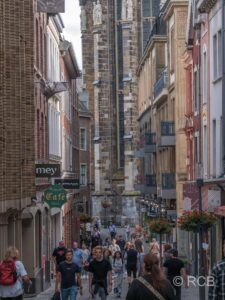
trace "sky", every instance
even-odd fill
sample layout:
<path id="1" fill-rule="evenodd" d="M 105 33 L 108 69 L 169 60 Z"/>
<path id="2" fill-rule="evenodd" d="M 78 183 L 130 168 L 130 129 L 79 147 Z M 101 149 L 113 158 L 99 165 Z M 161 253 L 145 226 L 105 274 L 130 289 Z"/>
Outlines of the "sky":
<path id="1" fill-rule="evenodd" d="M 65 39 L 71 42 L 72 42 L 80 70 L 82 67 L 82 59 L 81 42 L 80 21 L 80 13 L 79 0 L 65 0 L 65 13 L 61 15 L 63 19 L 64 25 L 65 27 L 63 32 L 64 34 Z"/>

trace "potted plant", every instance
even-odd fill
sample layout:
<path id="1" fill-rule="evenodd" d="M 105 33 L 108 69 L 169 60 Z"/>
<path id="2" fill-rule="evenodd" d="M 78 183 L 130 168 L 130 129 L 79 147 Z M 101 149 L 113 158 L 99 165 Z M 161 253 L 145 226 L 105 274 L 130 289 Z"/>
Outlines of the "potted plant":
<path id="1" fill-rule="evenodd" d="M 170 233 L 172 229 L 172 225 L 168 220 L 164 219 L 156 219 L 152 221 L 150 221 L 149 227 L 151 232 L 158 234 L 163 234 Z"/>
<path id="2" fill-rule="evenodd" d="M 87 223 L 92 221 L 91 215 L 90 217 L 88 214 L 81 214 L 80 217 L 80 222 L 83 223 Z"/>
<path id="3" fill-rule="evenodd" d="M 105 209 L 109 208 L 110 206 L 110 202 L 109 202 L 105 200 L 101 202 L 102 207 Z"/>
<path id="4" fill-rule="evenodd" d="M 195 232 L 199 232 L 201 228 L 201 230 L 206 231 L 210 228 L 216 223 L 217 219 L 217 217 L 212 213 L 211 213 L 204 211 L 192 210 L 194 211 L 185 211 L 178 219 L 178 225 L 182 230 Z"/>

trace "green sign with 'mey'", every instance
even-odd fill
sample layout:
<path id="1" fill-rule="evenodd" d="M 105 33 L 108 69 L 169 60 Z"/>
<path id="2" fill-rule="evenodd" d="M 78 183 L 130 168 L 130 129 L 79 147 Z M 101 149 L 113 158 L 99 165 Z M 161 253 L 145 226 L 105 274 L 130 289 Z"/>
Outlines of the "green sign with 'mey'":
<path id="1" fill-rule="evenodd" d="M 54 185 L 50 188 L 46 189 L 44 192 L 44 201 L 48 204 L 50 208 L 61 208 L 62 205 L 67 202 L 67 193 L 62 186 L 55 184 L 57 185 Z"/>

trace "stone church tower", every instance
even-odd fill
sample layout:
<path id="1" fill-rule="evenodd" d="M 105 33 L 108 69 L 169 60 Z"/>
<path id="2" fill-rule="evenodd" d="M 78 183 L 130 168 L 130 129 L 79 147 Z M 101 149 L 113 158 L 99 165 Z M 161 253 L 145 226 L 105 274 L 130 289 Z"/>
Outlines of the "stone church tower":
<path id="1" fill-rule="evenodd" d="M 140 195 L 134 188 L 137 171 L 135 153 L 137 130 L 137 81 L 136 74 L 139 58 L 142 51 L 142 44 L 140 32 L 142 25 L 141 17 L 142 13 L 142 2 L 154 2 L 150 0 L 80 0 L 83 62 L 83 89 L 86 89 L 89 95 L 89 108 L 94 116 L 94 120 L 92 136 L 92 162 L 92 177 L 90 181 L 95 183 L 92 199 L 92 210 L 93 216 L 101 216 L 102 220 L 107 221 L 111 220 L 118 223 L 128 221 L 133 223 L 137 220 L 136 200 Z M 105 203 L 109 205 L 108 209 L 103 207 Z"/>

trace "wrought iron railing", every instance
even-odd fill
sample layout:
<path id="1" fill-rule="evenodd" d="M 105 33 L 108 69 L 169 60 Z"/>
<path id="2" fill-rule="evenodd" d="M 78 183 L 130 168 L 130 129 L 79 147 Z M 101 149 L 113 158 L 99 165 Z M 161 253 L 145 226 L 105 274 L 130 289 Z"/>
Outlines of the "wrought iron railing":
<path id="1" fill-rule="evenodd" d="M 146 186 L 149 187 L 156 187 L 157 184 L 156 179 L 156 175 L 154 174 L 146 174 Z"/>
<path id="2" fill-rule="evenodd" d="M 161 136 L 174 136 L 175 134 L 175 123 L 172 121 L 162 121 L 161 124 Z"/>
<path id="3" fill-rule="evenodd" d="M 161 177 L 162 183 L 161 181 L 162 187 L 162 189 L 175 189 L 175 173 L 162 173 Z"/>
<path id="4" fill-rule="evenodd" d="M 167 87 L 168 80 L 167 69 L 168 68 L 164 68 L 160 75 L 159 80 L 155 82 L 154 87 L 154 98 L 158 98 L 156 97 L 161 93 L 163 89 Z"/>
<path id="5" fill-rule="evenodd" d="M 145 145 L 155 145 L 156 143 L 156 133 L 146 132 L 145 135 Z"/>

